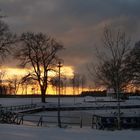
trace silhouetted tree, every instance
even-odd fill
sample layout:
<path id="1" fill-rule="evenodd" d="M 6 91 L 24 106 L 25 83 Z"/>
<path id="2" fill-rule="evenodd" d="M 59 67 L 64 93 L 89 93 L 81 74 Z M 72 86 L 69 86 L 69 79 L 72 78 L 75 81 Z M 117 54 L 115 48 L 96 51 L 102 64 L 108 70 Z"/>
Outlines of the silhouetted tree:
<path id="1" fill-rule="evenodd" d="M 129 55 L 128 56 L 127 60 L 129 69 L 129 72 L 130 70 L 132 75 L 133 73 L 133 79 L 132 83 L 134 84 L 138 84 L 139 86 L 140 82 L 140 41 L 136 43 L 134 47 L 131 51 Z"/>
<path id="2" fill-rule="evenodd" d="M 3 94 L 4 92 L 4 81 L 5 71 L 1 70 L 0 73 L 0 94 Z"/>
<path id="3" fill-rule="evenodd" d="M 126 58 L 131 49 L 130 43 L 130 39 L 126 36 L 126 33 L 119 30 L 113 30 L 113 29 L 109 27 L 105 27 L 103 34 L 103 48 L 104 52 L 97 50 L 98 58 L 99 61 L 97 65 L 96 66 L 92 64 L 90 68 L 89 66 L 89 69 L 91 76 L 95 76 L 94 78 L 96 77 L 100 83 L 108 87 L 108 88 L 112 88 L 116 94 L 118 102 L 118 126 L 120 129 L 120 93 L 122 92 L 123 88 L 127 86 L 130 81 L 132 80 L 132 76 L 129 71 L 127 65 Z"/>
<path id="4" fill-rule="evenodd" d="M 51 71 L 54 67 L 56 62 L 57 56 L 57 52 L 63 48 L 63 46 L 55 40 L 52 38 L 42 33 L 37 33 L 37 34 L 29 32 L 25 33 L 24 32 L 21 36 L 21 40 L 20 41 L 21 47 L 16 53 L 15 57 L 21 61 L 21 66 L 26 67 L 24 66 L 33 68 L 33 71 L 29 73 L 27 77 L 31 77 L 34 80 L 38 81 L 38 83 L 40 87 L 41 94 L 41 98 L 42 102 L 45 102 L 45 96 L 48 85 L 48 71 Z"/>
<path id="5" fill-rule="evenodd" d="M 54 87 L 56 91 L 56 95 L 58 93 L 59 85 L 59 77 L 52 77 L 50 80 L 50 85 L 51 83 L 52 87 Z M 64 86 L 64 83 L 65 79 L 63 78 L 61 78 L 60 81 L 61 95 L 63 90 Z"/>
<path id="6" fill-rule="evenodd" d="M 74 96 L 76 91 L 78 95 L 80 92 L 81 89 L 83 91 L 86 81 L 86 80 L 85 76 L 80 74 L 75 74 L 75 72 L 73 76 L 70 80 L 71 85 L 72 83 L 73 90 L 73 94 Z"/>
<path id="7" fill-rule="evenodd" d="M 38 87 L 37 83 L 38 85 L 37 81 L 33 80 L 31 76 L 30 78 L 30 74 L 26 75 L 21 78 L 20 84 L 22 89 L 22 95 L 24 92 L 27 96 L 29 88 L 30 87 L 32 86 L 33 88 L 33 85 L 38 88 Z"/>
<path id="8" fill-rule="evenodd" d="M 84 89 L 86 83 L 86 79 L 85 75 L 81 75 L 81 84 L 82 91 L 83 93 Z"/>
<path id="9" fill-rule="evenodd" d="M 11 47 L 16 41 L 16 35 L 13 35 L 10 30 L 8 25 L 3 21 L 4 16 L 1 15 L 1 13 L 0 14 L 0 63 L 2 63 L 2 62 L 6 56 L 6 55 L 11 53 L 12 52 Z M 3 80 L 2 77 L 4 76 L 2 70 L 0 73 L 0 86 L 3 87 L 2 89 L 7 92 L 7 86 L 3 85 L 2 80 Z M 1 10 L 0 11 L 1 12 Z"/>
<path id="10" fill-rule="evenodd" d="M 16 95 L 20 87 L 21 83 L 21 79 L 16 75 L 13 75 L 15 76 L 10 79 L 7 80 L 9 81 L 7 81 L 9 86 L 10 86 L 11 89 L 12 87 L 12 91 L 13 93 L 12 94 Z"/>
<path id="11" fill-rule="evenodd" d="M 53 85 L 51 86 L 55 88 L 55 89 L 56 95 L 58 90 L 59 85 L 59 81 L 58 77 L 53 77 L 52 79 L 51 77 L 50 84 Z"/>
<path id="12" fill-rule="evenodd" d="M 72 78 L 70 80 L 70 84 L 72 84 L 73 92 L 74 97 L 75 96 L 76 86 L 76 79 L 75 81 L 76 77 L 75 79 L 75 73 Z"/>
<path id="13" fill-rule="evenodd" d="M 10 47 L 12 44 L 16 42 L 16 36 L 11 33 L 8 26 L 2 19 L 2 17 L 0 17 L 0 56 L 3 60 L 5 58 L 6 54 L 9 54 L 11 52 Z"/>

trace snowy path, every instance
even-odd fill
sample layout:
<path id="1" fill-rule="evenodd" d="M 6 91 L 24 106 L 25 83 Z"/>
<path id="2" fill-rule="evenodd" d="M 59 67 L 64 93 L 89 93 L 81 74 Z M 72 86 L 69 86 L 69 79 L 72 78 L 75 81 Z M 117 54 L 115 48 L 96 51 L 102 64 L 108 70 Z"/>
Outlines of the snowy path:
<path id="1" fill-rule="evenodd" d="M 0 124 L 0 139 L 3 140 L 130 140 L 132 139 L 139 140 L 140 136 L 140 132 L 138 131 L 127 130 L 119 131 L 100 131 L 89 128 L 81 128 L 83 129 L 77 128 L 71 128 L 61 129 L 52 127 L 48 128 L 38 127 L 20 126 L 12 125 Z"/>

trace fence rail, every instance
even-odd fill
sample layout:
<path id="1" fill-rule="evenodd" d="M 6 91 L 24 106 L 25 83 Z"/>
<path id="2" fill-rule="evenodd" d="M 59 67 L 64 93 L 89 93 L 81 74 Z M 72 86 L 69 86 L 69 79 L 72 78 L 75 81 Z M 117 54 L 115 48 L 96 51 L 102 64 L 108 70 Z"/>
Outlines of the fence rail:
<path id="1" fill-rule="evenodd" d="M 58 121 L 57 123 L 57 116 L 50 115 L 52 116 L 46 115 L 40 115 L 28 114 L 24 114 L 18 113 L 20 114 L 17 114 L 15 121 L 18 124 L 34 125 L 38 126 L 42 126 L 57 125 Z M 83 124 L 82 126 L 82 121 L 83 123 L 82 117 L 78 116 L 75 117 L 71 116 L 61 116 L 61 122 L 62 126 L 66 126 L 70 125 L 75 126 L 73 125 L 78 126 L 81 128 L 82 128 Z"/>
<path id="2" fill-rule="evenodd" d="M 27 105 L 23 105 L 9 106 L 0 106 L 0 110 L 3 111 L 12 111 L 25 110 L 35 108 L 37 107 L 37 104 L 25 104 Z"/>
<path id="3" fill-rule="evenodd" d="M 113 116 L 115 117 L 107 116 L 109 117 L 101 116 L 93 115 L 92 118 L 92 123 L 91 127 L 93 128 L 100 129 L 116 129 L 118 127 L 117 124 L 117 117 Z M 121 117 L 120 120 L 121 120 L 120 123 L 122 129 L 140 129 L 140 116 L 132 116 L 134 117 L 130 116 L 125 116 L 127 117 Z"/>

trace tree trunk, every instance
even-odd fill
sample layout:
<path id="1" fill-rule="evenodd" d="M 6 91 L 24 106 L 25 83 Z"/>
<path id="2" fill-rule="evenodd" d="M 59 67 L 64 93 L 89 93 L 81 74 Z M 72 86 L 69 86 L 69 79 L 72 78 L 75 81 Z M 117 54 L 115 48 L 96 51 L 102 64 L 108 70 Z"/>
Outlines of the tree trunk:
<path id="1" fill-rule="evenodd" d="M 45 100 L 45 96 L 46 90 L 43 89 L 43 87 L 41 87 L 41 102 L 43 103 L 47 102 Z"/>
<path id="2" fill-rule="evenodd" d="M 118 113 L 117 118 L 118 128 L 120 131 L 121 127 L 121 118 L 120 105 L 120 90 L 117 89 L 117 94 L 116 92 L 117 96 L 117 108 L 118 110 L 117 115 Z"/>

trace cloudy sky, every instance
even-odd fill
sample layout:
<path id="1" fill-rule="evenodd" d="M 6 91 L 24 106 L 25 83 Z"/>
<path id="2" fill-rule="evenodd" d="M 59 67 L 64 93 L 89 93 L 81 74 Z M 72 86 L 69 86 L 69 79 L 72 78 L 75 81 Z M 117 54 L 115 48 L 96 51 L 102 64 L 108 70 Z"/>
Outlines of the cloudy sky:
<path id="1" fill-rule="evenodd" d="M 10 26 L 11 30 L 18 33 L 29 31 L 39 32 L 43 32 L 54 37 L 59 41 L 61 41 L 66 49 L 63 51 L 62 56 L 65 62 L 65 65 L 74 66 L 75 70 L 81 72 L 85 72 L 87 63 L 93 61 L 93 54 L 95 53 L 95 49 L 99 44 L 102 34 L 103 29 L 105 25 L 112 25 L 113 27 L 117 27 L 122 28 L 132 37 L 134 41 L 140 40 L 140 0 L 0 0 L 0 8 L 5 15 L 7 15 L 6 21 Z"/>

